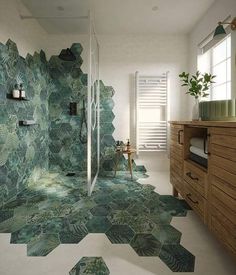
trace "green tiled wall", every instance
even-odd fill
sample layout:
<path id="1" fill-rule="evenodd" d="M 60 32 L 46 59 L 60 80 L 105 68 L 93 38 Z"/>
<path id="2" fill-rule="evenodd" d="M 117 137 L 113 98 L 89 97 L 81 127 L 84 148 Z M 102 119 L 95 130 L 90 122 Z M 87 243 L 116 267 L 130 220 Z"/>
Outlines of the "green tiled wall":
<path id="1" fill-rule="evenodd" d="M 36 53 L 33 56 L 29 55 L 24 59 L 19 54 L 15 43 L 10 40 L 4 45 L 0 43 L 0 205 L 10 198 L 15 196 L 19 192 L 24 189 L 27 180 L 30 176 L 39 175 L 42 170 L 48 169 L 48 96 L 51 88 L 48 67 L 44 52 Z M 19 101 L 6 98 L 7 94 L 11 93 L 13 88 L 16 83 L 18 84 L 23 83 L 26 94 L 29 101 Z M 19 120 L 26 120 L 24 119 L 35 120 L 38 125 L 23 127 L 19 126 Z"/>
<path id="2" fill-rule="evenodd" d="M 83 49 L 80 43 L 74 43 L 70 49 L 75 54 L 76 60 L 72 62 L 61 61 L 57 56 L 52 56 L 49 62 L 50 75 L 56 88 L 49 97 L 49 109 L 50 123 L 49 134 L 50 138 L 49 153 L 49 165 L 51 170 L 60 170 L 69 172 L 84 171 L 87 169 L 87 144 L 82 144 L 79 137 L 80 134 L 83 100 L 87 101 L 87 74 L 82 73 L 81 66 L 83 61 L 81 55 Z M 100 80 L 100 117 L 101 150 L 100 171 L 113 171 L 115 158 L 115 141 L 112 135 L 115 129 L 113 123 L 115 116 L 113 112 L 114 102 L 112 98 L 115 92 L 111 86 L 106 86 Z M 69 102 L 77 102 L 78 116 L 69 116 Z M 127 162 L 123 156 L 119 162 L 118 170 L 127 170 Z M 94 143 L 92 147 L 92 158 L 96 161 L 96 144 Z M 143 167 L 136 167 L 134 162 L 135 170 L 143 169 Z"/>
<path id="3" fill-rule="evenodd" d="M 81 125 L 81 119 L 83 99 L 87 102 L 87 75 L 81 71 L 82 57 L 81 59 L 82 46 L 78 43 L 72 44 L 71 49 L 77 58 L 75 62 L 63 62 L 56 56 L 52 56 L 48 63 L 43 51 L 23 58 L 19 55 L 16 44 L 10 40 L 4 45 L 0 43 L 0 204 L 13 197 L 25 188 L 26 181 L 30 178 L 40 177 L 41 172 L 49 169 L 56 171 L 74 172 L 87 170 L 87 145 L 81 143 L 79 136 Z M 112 123 L 115 117 L 113 112 L 114 102 L 112 98 L 114 94 L 114 89 L 100 81 L 100 111 L 101 123 L 100 127 L 101 139 L 101 171 L 111 171 L 114 167 L 114 157 L 115 141 L 113 137 L 114 127 Z M 6 98 L 16 84 L 23 83 L 28 101 L 19 101 Z M 78 116 L 69 116 L 69 102 L 78 102 Z M 19 120 L 34 119 L 38 125 L 23 127 L 18 124 Z M 124 157 L 120 160 L 118 170 L 127 170 L 127 162 Z M 145 167 L 136 167 L 134 162 L 134 170 L 143 170 Z M 82 132 L 86 137 L 86 128 Z M 93 158 L 97 157 L 93 149 Z"/>
<path id="4" fill-rule="evenodd" d="M 49 65 L 50 75 L 56 88 L 51 94 L 49 98 L 49 113 L 50 121 L 49 134 L 50 138 L 49 151 L 49 165 L 51 170 L 74 171 L 85 171 L 87 168 L 86 163 L 87 149 L 87 145 L 81 143 L 80 138 L 81 117 L 82 115 L 83 100 L 87 101 L 87 75 L 82 72 L 80 68 L 83 61 L 80 56 L 83 47 L 78 43 L 72 45 L 71 49 L 76 56 L 76 61 L 70 62 L 61 60 L 56 56 L 52 56 L 49 61 Z M 77 102 L 78 115 L 72 117 L 69 113 L 69 106 L 70 102 Z M 85 131 L 87 130 L 83 127 Z"/>

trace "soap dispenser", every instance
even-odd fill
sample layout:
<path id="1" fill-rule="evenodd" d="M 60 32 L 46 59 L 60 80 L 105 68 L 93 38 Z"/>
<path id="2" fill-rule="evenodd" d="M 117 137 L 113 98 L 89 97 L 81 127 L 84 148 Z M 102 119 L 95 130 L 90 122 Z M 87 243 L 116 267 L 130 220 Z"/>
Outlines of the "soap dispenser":
<path id="1" fill-rule="evenodd" d="M 17 84 L 16 84 L 12 92 L 12 98 L 16 98 L 19 99 L 20 97 L 20 91 Z"/>
<path id="2" fill-rule="evenodd" d="M 24 99 L 25 97 L 25 92 L 23 88 L 23 84 L 20 84 L 20 90 L 19 88 L 20 94 L 20 98 Z"/>

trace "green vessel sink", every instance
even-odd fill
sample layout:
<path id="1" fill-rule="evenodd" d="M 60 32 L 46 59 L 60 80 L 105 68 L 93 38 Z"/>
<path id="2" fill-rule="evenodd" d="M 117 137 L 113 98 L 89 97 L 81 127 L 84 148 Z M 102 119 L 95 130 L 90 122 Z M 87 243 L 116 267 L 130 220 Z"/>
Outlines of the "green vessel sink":
<path id="1" fill-rule="evenodd" d="M 211 120 L 218 121 L 236 121 L 236 99 L 232 99 L 230 100 L 210 101 L 200 102 L 199 105 L 199 115 L 203 121 L 207 121 Z"/>

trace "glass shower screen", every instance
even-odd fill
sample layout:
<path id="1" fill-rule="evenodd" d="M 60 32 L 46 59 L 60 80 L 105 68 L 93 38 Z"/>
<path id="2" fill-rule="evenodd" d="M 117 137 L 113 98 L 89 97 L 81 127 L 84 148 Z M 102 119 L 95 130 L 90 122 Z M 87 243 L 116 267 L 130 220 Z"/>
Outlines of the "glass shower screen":
<path id="1" fill-rule="evenodd" d="M 87 104 L 88 118 L 88 144 L 87 148 L 88 166 L 87 172 L 88 182 L 88 195 L 91 195 L 97 179 L 99 171 L 100 151 L 100 139 L 99 126 L 100 119 L 99 115 L 100 107 L 99 100 L 100 96 L 99 69 L 99 47 L 95 32 L 92 18 L 90 15 L 89 38 L 89 63 L 88 86 L 88 100 Z"/>

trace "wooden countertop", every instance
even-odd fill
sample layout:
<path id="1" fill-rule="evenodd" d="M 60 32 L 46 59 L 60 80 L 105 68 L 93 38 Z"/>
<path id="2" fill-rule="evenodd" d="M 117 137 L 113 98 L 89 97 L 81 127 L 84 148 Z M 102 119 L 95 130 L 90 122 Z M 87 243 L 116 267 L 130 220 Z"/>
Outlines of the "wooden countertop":
<path id="1" fill-rule="evenodd" d="M 170 124 L 186 125 L 193 126 L 197 126 L 214 127 L 223 127 L 232 128 L 236 128 L 236 121 L 169 121 Z"/>

